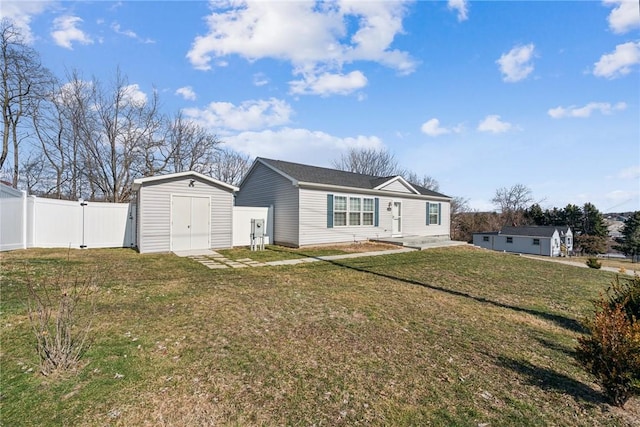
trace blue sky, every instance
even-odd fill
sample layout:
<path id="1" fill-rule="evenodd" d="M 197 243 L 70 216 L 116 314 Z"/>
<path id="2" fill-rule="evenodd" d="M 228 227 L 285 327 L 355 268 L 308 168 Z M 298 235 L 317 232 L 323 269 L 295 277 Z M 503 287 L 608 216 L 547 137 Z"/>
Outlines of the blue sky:
<path id="1" fill-rule="evenodd" d="M 243 153 L 327 167 L 351 147 L 390 149 L 402 167 L 436 178 L 445 194 L 467 198 L 474 209 L 487 210 L 497 188 L 525 183 L 544 207 L 593 202 L 602 212 L 640 210 L 640 12 L 637 0 L 559 1 L 340 1 L 328 3 L 309 1 L 227 1 L 129 1 L 115 2 L 3 1 L 0 13 L 18 24 L 47 67 L 59 76 L 75 68 L 88 80 L 94 76 L 107 83 L 118 68 L 128 76 L 132 91 L 142 98 L 157 90 L 165 113 L 180 111 L 214 131 L 227 145 Z"/>

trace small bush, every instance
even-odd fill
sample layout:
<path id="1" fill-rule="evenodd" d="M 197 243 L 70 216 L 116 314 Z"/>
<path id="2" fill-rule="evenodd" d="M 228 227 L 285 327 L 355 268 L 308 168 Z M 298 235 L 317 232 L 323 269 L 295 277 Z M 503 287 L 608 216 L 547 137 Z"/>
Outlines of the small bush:
<path id="1" fill-rule="evenodd" d="M 632 395 L 640 393 L 640 323 L 637 316 L 640 300 L 640 280 L 637 276 L 631 281 L 621 283 L 618 277 L 607 291 L 607 297 L 602 296 L 595 304 L 595 311 L 594 318 L 583 322 L 590 332 L 590 335 L 579 338 L 576 350 L 576 356 L 578 360 L 588 371 L 594 375 L 603 388 L 606 395 L 614 405 L 623 406 Z"/>
<path id="2" fill-rule="evenodd" d="M 76 368 L 83 353 L 86 349 L 93 316 L 95 312 L 95 287 L 92 279 L 81 279 L 77 277 L 71 280 L 60 274 L 57 278 L 39 285 L 34 284 L 30 277 L 27 281 L 27 303 L 28 315 L 36 340 L 36 350 L 41 360 L 41 371 L 45 376 L 57 371 L 71 370 Z"/>
<path id="3" fill-rule="evenodd" d="M 587 259 L 586 264 L 589 268 L 598 269 L 600 269 L 602 265 L 600 261 L 596 258 L 591 257 Z"/>
<path id="4" fill-rule="evenodd" d="M 607 290 L 608 299 L 610 307 L 613 308 L 620 305 L 630 320 L 640 321 L 640 276 L 635 275 L 632 279 L 616 276 L 612 284 Z"/>

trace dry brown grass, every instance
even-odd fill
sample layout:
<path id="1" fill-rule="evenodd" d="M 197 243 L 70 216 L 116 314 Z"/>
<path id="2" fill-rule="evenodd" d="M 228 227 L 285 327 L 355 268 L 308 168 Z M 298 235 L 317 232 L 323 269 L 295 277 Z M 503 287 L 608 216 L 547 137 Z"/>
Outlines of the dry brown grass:
<path id="1" fill-rule="evenodd" d="M 627 425 L 636 415 L 629 409 L 624 416 L 610 410 L 590 377 L 577 366 L 572 356 L 579 319 L 591 309 L 589 301 L 610 282 L 610 274 L 466 248 L 451 248 L 294 266 L 210 270 L 193 261 L 168 255 L 141 256 L 130 251 L 77 251 L 67 261 L 75 268 L 89 268 L 97 263 L 103 273 L 97 304 L 96 335 L 83 370 L 74 377 L 52 381 L 25 372 L 17 363 L 33 364 L 24 323 L 24 311 L 17 289 L 24 278 L 25 261 L 42 277 L 53 264 L 66 263 L 66 254 L 53 250 L 14 252 L 3 257 L 1 340 L 4 344 L 0 358 L 2 380 L 1 421 L 7 425 L 408 425 L 580 425 L 584 426 Z"/>

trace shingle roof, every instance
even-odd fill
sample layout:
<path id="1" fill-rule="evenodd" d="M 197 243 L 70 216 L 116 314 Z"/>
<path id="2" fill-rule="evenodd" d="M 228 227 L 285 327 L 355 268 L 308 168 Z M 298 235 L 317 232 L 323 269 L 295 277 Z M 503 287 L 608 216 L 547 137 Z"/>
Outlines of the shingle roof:
<path id="1" fill-rule="evenodd" d="M 506 226 L 501 228 L 500 234 L 504 235 L 523 236 L 548 237 L 548 238 L 552 237 L 555 231 L 557 230 L 561 233 L 566 232 L 568 227 L 566 226 L 522 226 L 516 227 Z"/>
<path id="2" fill-rule="evenodd" d="M 279 170 L 290 177 L 298 181 L 303 182 L 368 189 L 374 189 L 378 186 L 394 178 L 396 176 L 384 177 L 380 177 L 355 173 L 333 169 L 313 166 L 277 160 L 262 158 L 257 158 L 257 160 Z M 429 196 L 449 198 L 448 196 L 411 183 L 411 184 L 420 194 Z"/>

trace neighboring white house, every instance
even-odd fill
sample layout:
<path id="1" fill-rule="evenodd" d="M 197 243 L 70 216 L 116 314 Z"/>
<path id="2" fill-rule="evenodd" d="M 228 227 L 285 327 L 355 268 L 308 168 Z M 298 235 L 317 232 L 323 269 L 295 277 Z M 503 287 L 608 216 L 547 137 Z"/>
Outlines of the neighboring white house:
<path id="1" fill-rule="evenodd" d="M 236 206 L 274 206 L 273 243 L 294 247 L 405 236 L 430 236 L 448 238 L 450 227 L 450 197 L 412 184 L 400 176 L 378 177 L 258 157 L 241 183 L 236 198 Z"/>
<path id="2" fill-rule="evenodd" d="M 554 257 L 569 254 L 573 251 L 573 235 L 571 229 L 567 226 L 525 226 L 521 227 L 504 227 L 498 232 L 473 233 L 473 245 L 498 251 L 540 255 Z"/>
<path id="3" fill-rule="evenodd" d="M 137 246 L 140 253 L 178 251 L 217 248 L 228 248 L 233 246 L 233 200 L 236 187 L 195 172 L 183 172 L 135 179 L 133 188 L 136 193 L 137 217 Z"/>

